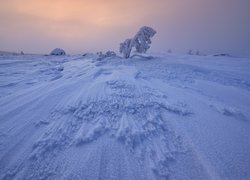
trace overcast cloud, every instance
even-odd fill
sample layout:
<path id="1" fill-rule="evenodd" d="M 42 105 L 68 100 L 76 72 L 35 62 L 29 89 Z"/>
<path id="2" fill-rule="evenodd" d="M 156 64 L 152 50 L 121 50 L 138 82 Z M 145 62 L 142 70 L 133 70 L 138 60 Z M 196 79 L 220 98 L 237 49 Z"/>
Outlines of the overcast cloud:
<path id="1" fill-rule="evenodd" d="M 64 48 L 68 53 L 81 53 L 90 51 L 109 50 L 113 50 L 118 51 L 119 45 L 124 39 L 133 36 L 140 27 L 144 25 L 151 26 L 158 31 L 157 35 L 154 37 L 151 51 L 165 52 L 170 48 L 178 52 L 184 52 L 190 49 L 200 50 L 207 53 L 222 52 L 226 52 L 238 55 L 250 55 L 250 0 L 42 0 L 0 0 L 0 50 L 11 51 L 19 51 L 39 53 L 47 53 L 52 49 L 56 47 Z"/>

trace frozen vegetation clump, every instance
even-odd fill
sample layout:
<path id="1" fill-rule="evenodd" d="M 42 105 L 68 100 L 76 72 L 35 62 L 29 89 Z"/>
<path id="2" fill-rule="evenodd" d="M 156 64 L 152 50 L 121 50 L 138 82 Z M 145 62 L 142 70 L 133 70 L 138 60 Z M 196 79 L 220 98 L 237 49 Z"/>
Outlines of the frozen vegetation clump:
<path id="1" fill-rule="evenodd" d="M 134 37 L 135 38 L 130 39 L 126 39 L 123 43 L 120 44 L 120 53 L 122 53 L 124 57 L 125 58 L 129 58 L 131 53 L 132 49 L 135 48 L 135 52 L 138 53 L 146 53 L 146 52 L 150 47 L 151 42 L 151 38 L 156 34 L 156 32 L 153 28 L 145 26 L 141 28 L 140 29 Z"/>
<path id="2" fill-rule="evenodd" d="M 50 54 L 50 55 L 54 55 L 59 56 L 66 55 L 66 53 L 63 49 L 59 48 L 57 48 L 53 50 Z"/>
<path id="3" fill-rule="evenodd" d="M 116 53 L 112 51 L 107 51 L 105 55 L 107 56 L 105 57 L 115 57 L 116 55 Z"/>
<path id="4" fill-rule="evenodd" d="M 115 57 L 116 55 L 116 53 L 112 51 L 107 51 L 106 53 L 99 52 L 97 53 L 98 57 L 97 60 L 100 60 L 111 57 Z"/>

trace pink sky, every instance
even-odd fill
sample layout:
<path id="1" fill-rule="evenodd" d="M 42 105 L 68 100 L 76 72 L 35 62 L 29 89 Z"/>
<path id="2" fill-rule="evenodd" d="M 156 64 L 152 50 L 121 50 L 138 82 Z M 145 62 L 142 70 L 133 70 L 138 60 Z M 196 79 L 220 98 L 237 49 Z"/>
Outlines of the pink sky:
<path id="1" fill-rule="evenodd" d="M 0 50 L 13 51 L 19 51 L 41 53 L 47 53 L 52 49 L 56 47 L 64 48 L 68 53 L 83 53 L 88 51 L 111 50 L 118 51 L 119 45 L 124 39 L 133 36 L 140 27 L 144 25 L 150 26 L 159 31 L 153 40 L 152 51 L 165 51 L 171 48 L 175 51 L 180 51 L 184 52 L 190 48 L 200 50 L 206 52 L 213 52 L 220 51 L 238 54 L 250 54 L 250 14 L 249 10 L 250 6 L 250 1 L 246 0 L 0 0 Z"/>

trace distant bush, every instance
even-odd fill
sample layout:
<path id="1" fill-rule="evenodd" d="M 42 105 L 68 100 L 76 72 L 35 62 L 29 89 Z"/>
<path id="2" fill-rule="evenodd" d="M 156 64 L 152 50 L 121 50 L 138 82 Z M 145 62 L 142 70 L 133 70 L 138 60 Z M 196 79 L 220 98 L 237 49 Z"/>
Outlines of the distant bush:
<path id="1" fill-rule="evenodd" d="M 97 54 L 98 56 L 97 60 L 100 60 L 111 57 L 115 57 L 116 55 L 116 53 L 112 51 L 107 51 L 107 52 L 103 54 L 102 52 L 98 52 Z"/>
<path id="2" fill-rule="evenodd" d="M 193 51 L 191 50 L 192 49 L 188 50 L 187 54 L 192 55 L 193 55 Z"/>

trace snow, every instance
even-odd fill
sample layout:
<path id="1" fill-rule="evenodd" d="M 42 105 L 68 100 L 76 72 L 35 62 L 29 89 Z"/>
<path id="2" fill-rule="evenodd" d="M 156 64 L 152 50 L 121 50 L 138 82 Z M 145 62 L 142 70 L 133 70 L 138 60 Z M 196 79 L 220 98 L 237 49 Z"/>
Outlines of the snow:
<path id="1" fill-rule="evenodd" d="M 67 56 L 44 56 L 40 55 L 0 56 L 0 179 L 130 179 L 250 179 L 250 173 L 250 70 L 250 60 L 246 58 L 239 58 L 224 56 L 203 56 L 171 54 L 155 54 L 135 56 L 125 59 L 113 56 L 99 60 L 98 56 L 94 54 Z"/>

